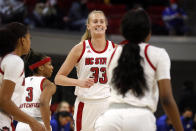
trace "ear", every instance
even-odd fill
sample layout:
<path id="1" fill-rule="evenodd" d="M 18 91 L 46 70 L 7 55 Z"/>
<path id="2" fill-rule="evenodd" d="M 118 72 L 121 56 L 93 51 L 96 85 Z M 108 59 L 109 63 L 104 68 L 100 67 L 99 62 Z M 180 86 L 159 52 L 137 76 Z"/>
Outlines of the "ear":
<path id="1" fill-rule="evenodd" d="M 42 65 L 38 67 L 38 70 L 43 71 L 44 69 L 43 65 Z"/>

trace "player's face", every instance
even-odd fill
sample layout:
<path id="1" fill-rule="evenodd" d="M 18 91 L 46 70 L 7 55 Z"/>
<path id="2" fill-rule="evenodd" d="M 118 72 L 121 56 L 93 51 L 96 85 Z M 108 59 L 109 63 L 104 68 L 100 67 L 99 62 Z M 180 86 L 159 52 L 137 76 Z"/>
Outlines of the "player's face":
<path id="1" fill-rule="evenodd" d="M 96 34 L 101 35 L 105 35 L 105 32 L 107 28 L 105 16 L 101 13 L 94 13 L 90 15 L 89 20 L 89 24 L 87 24 L 87 27 L 89 31 L 90 31 L 92 36 Z"/>
<path id="2" fill-rule="evenodd" d="M 30 33 L 28 33 L 24 36 L 26 37 L 23 37 L 23 55 L 28 54 L 30 50 L 31 43 L 30 36 L 31 38 Z"/>
<path id="3" fill-rule="evenodd" d="M 46 78 L 50 78 L 53 72 L 53 67 L 51 63 L 51 61 L 48 62 L 44 64 L 44 68 L 43 73 L 44 73 Z"/>

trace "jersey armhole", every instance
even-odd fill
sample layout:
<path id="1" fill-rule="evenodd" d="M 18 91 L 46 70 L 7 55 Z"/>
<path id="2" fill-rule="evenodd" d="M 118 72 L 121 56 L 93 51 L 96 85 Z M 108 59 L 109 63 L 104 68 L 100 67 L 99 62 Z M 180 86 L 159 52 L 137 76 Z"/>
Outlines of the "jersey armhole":
<path id="1" fill-rule="evenodd" d="M 0 73 L 4 75 L 4 73 L 0 67 Z"/>
<path id="2" fill-rule="evenodd" d="M 109 62 L 108 67 L 109 67 L 114 55 L 116 51 L 118 46 L 117 45 L 111 56 Z"/>
<path id="3" fill-rule="evenodd" d="M 83 49 L 81 54 L 77 62 L 78 64 L 83 55 L 85 51 L 86 45 L 84 40 L 83 45 Z"/>
<path id="4" fill-rule="evenodd" d="M 148 56 L 147 52 L 148 48 L 150 45 L 148 43 L 145 47 L 144 53 L 147 60 L 147 61 L 154 71 L 156 71 L 156 68 L 155 67 L 151 62 Z"/>
<path id="5" fill-rule="evenodd" d="M 114 47 L 115 49 L 115 45 L 113 41 L 111 41 L 113 49 Z"/>
<path id="6" fill-rule="evenodd" d="M 40 84 L 40 88 L 42 92 L 43 90 L 43 83 L 46 79 L 47 78 L 43 78 Z"/>

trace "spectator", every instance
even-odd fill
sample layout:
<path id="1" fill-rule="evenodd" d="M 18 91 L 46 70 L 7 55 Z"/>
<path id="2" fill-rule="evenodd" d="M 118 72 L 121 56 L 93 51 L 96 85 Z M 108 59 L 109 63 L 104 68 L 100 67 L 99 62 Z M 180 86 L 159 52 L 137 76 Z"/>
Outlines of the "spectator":
<path id="1" fill-rule="evenodd" d="M 57 109 L 55 113 L 54 114 L 53 116 L 52 114 L 51 121 L 52 131 L 58 131 L 58 128 L 60 131 L 60 129 L 64 131 L 71 131 L 69 130 L 73 129 L 73 120 L 68 118 L 68 117 L 68 116 L 72 118 L 72 114 L 70 112 L 70 106 L 68 102 L 64 101 L 62 101 L 57 107 Z M 69 113 L 69 115 L 66 114 Z M 67 118 L 68 119 L 68 123 L 67 120 Z M 67 113 L 62 113 L 65 112 Z"/>
<path id="2" fill-rule="evenodd" d="M 162 14 L 162 18 L 165 23 L 166 27 L 168 31 L 169 35 L 184 35 L 186 34 L 188 30 L 186 25 L 185 24 L 185 20 L 188 18 L 187 15 L 182 8 L 179 7 L 176 0 L 170 0 L 170 6 L 165 9 Z"/>
<path id="3" fill-rule="evenodd" d="M 184 129 L 184 131 L 192 131 L 193 129 L 193 118 L 192 120 L 193 116 L 193 113 L 191 109 L 192 108 L 186 108 L 183 113 L 181 117 L 181 119 Z"/>
<path id="4" fill-rule="evenodd" d="M 52 122 L 50 122 L 52 127 L 52 131 L 68 131 L 72 130 L 66 125 L 70 125 L 70 123 L 72 120 L 72 115 L 70 115 L 70 113 L 66 111 L 60 111 L 62 112 L 58 112 L 55 117 L 50 121 Z"/>
<path id="5" fill-rule="evenodd" d="M 0 0 L 0 12 L 1 20 L 3 24 L 12 22 L 16 21 L 18 22 L 22 22 L 23 24 L 23 20 L 26 12 L 26 7 L 25 9 L 24 3 L 18 0 Z"/>
<path id="6" fill-rule="evenodd" d="M 157 127 L 157 131 L 174 131 L 171 121 L 171 119 L 170 121 L 166 115 L 162 115 L 164 116 L 159 117 L 156 122 Z"/>
<path id="7" fill-rule="evenodd" d="M 63 19 L 63 20 L 67 25 L 70 29 L 84 31 L 86 27 L 86 21 L 88 14 L 88 9 L 86 4 L 87 2 L 87 0 L 75 0 L 77 1 L 73 2 L 69 11 L 68 16 L 65 16 Z"/>

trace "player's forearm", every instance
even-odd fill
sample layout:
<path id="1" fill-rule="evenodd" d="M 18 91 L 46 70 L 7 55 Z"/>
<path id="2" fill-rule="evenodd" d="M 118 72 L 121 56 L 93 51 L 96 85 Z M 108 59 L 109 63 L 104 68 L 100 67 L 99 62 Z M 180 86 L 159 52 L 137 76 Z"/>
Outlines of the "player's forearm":
<path id="1" fill-rule="evenodd" d="M 16 103 L 14 103 L 10 100 L 4 100 L 6 101 L 2 101 L 1 104 L 1 109 L 7 113 L 8 114 L 14 117 L 15 120 L 29 124 L 33 124 L 31 123 L 35 122 L 35 119 L 34 119 L 19 109 L 15 104 Z"/>
<path id="2" fill-rule="evenodd" d="M 46 103 L 40 103 L 40 110 L 42 117 L 42 119 L 47 130 L 51 130 L 50 127 L 50 117 L 51 115 L 49 103 L 48 104 Z"/>
<path id="3" fill-rule="evenodd" d="M 161 103 L 164 109 L 164 110 L 168 117 L 172 122 L 172 124 L 176 131 L 182 131 L 184 130 L 180 119 L 180 115 L 175 101 L 173 98 L 172 98 L 168 99 L 168 100 L 164 102 L 162 101 Z"/>
<path id="4" fill-rule="evenodd" d="M 78 86 L 78 82 L 77 81 L 79 80 L 72 78 L 70 78 L 66 76 L 62 75 L 56 75 L 55 80 L 54 80 L 56 85 L 67 86 Z"/>

